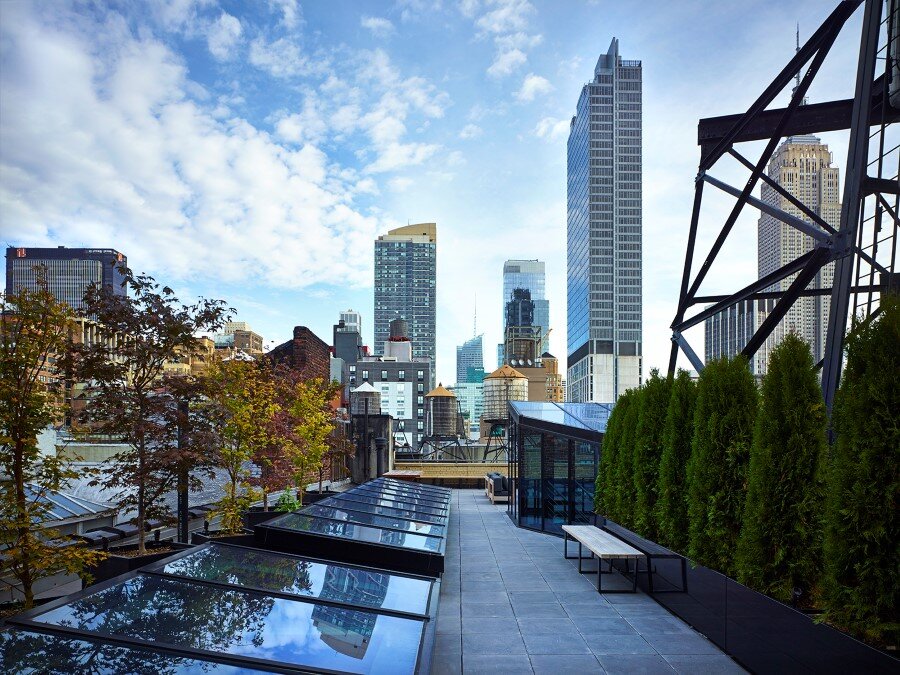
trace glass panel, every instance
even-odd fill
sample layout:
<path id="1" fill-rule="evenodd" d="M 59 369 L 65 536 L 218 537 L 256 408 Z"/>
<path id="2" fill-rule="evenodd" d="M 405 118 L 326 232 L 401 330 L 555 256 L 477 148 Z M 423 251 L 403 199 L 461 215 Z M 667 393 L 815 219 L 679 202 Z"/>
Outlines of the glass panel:
<path id="1" fill-rule="evenodd" d="M 544 530 L 561 533 L 561 525 L 568 522 L 568 514 L 570 503 L 568 472 L 569 467 L 568 456 L 568 439 L 549 433 L 543 433 L 542 461 L 543 483 L 542 495 L 543 499 Z"/>
<path id="2" fill-rule="evenodd" d="M 432 582 L 424 580 L 333 564 L 329 565 L 272 552 L 249 549 L 236 549 L 225 546 L 212 546 L 165 564 L 160 570 L 165 573 L 212 581 L 330 600 L 355 605 L 414 613 L 425 614 Z"/>
<path id="3" fill-rule="evenodd" d="M 368 483 L 355 489 L 366 489 L 378 491 L 388 491 L 397 494 L 407 495 L 418 498 L 427 499 L 443 504 L 449 500 L 449 495 L 436 492 L 432 492 L 423 490 L 411 489 L 393 484 L 389 483 Z"/>
<path id="4" fill-rule="evenodd" d="M 436 509 L 446 510 L 446 502 L 442 500 L 438 500 L 430 496 L 419 496 L 411 494 L 397 492 L 388 489 L 372 488 L 372 489 L 360 487 L 350 491 L 353 494 L 360 494 L 394 500 L 406 503 L 425 506 Z"/>
<path id="5" fill-rule="evenodd" d="M 538 530 L 542 528 L 541 517 L 540 492 L 541 484 L 541 434 L 527 429 L 521 429 L 521 454 L 520 467 L 521 471 L 520 482 L 520 525 Z"/>
<path id="6" fill-rule="evenodd" d="M 383 477 L 371 482 L 379 482 L 390 485 L 396 485 L 406 487 L 409 489 L 418 490 L 424 492 L 428 492 L 449 497 L 451 493 L 450 489 L 407 481 L 402 481 Z"/>
<path id="7" fill-rule="evenodd" d="M 338 507 L 361 512 L 375 513 L 383 515 L 395 516 L 430 523 L 441 524 L 446 521 L 446 517 L 418 512 L 407 509 L 389 507 L 385 506 L 377 506 L 338 497 L 323 500 L 317 503 L 317 505 Z"/>
<path id="8" fill-rule="evenodd" d="M 432 552 L 440 552 L 441 544 L 441 539 L 417 534 L 410 534 L 398 531 L 364 526 L 343 522 L 327 520 L 298 513 L 292 513 L 264 524 L 268 526 L 359 541 Z"/>
<path id="9" fill-rule="evenodd" d="M 116 646 L 85 640 L 18 630 L 0 632 L 0 670 L 5 673 L 68 675 L 72 673 L 89 673 L 99 675 L 116 675 L 122 673 L 132 673 L 144 675 L 199 675 L 203 673 L 215 673 L 222 675 L 265 672 L 244 667 L 238 668 L 213 662 L 157 653 L 146 649 Z"/>
<path id="10" fill-rule="evenodd" d="M 89 632 L 98 631 L 155 643 L 166 643 L 185 648 L 207 650 L 299 665 L 311 668 L 358 672 L 413 672 L 424 621 L 380 615 L 373 611 L 356 610 L 272 597 L 240 590 L 200 585 L 162 577 L 140 575 L 113 586 L 40 615 L 34 621 L 50 625 L 68 626 Z"/>
<path id="11" fill-rule="evenodd" d="M 314 505 L 302 510 L 305 514 L 346 521 L 379 527 L 396 529 L 419 534 L 443 537 L 445 528 L 440 525 L 393 518 L 387 516 L 354 512 L 326 506 Z"/>
<path id="12" fill-rule="evenodd" d="M 585 441 L 574 441 L 573 471 L 574 477 L 574 522 L 594 524 L 594 507 L 593 502 L 599 455 L 599 444 Z"/>
<path id="13" fill-rule="evenodd" d="M 432 516 L 437 516 L 443 519 L 446 519 L 446 514 L 443 510 L 430 508 L 426 506 L 418 505 L 413 505 L 406 502 L 372 497 L 360 493 L 348 494 L 341 495 L 340 499 L 374 506 L 382 506 L 425 514 Z"/>

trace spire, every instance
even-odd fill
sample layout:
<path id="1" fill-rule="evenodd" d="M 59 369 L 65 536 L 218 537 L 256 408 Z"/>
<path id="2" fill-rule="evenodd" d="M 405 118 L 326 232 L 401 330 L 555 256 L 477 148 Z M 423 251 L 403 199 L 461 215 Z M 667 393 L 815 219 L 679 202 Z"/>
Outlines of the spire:
<path id="1" fill-rule="evenodd" d="M 792 91 L 792 95 L 796 92 L 800 85 L 801 76 L 800 75 L 800 70 L 799 68 L 795 76 L 795 85 Z M 799 21 L 796 26 L 795 53 L 799 53 L 800 50 L 799 45 Z M 804 96 L 803 100 L 800 103 L 800 105 L 806 105 L 808 101 L 807 97 Z"/>

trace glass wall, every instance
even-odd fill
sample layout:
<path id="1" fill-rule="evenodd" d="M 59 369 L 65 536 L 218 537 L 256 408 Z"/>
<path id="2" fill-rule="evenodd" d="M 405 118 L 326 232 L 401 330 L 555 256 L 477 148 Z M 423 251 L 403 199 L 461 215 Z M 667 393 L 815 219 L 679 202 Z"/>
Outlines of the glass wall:
<path id="1" fill-rule="evenodd" d="M 600 442 L 574 438 L 558 432 L 538 429 L 519 422 L 512 427 L 511 440 L 516 451 L 510 455 L 509 474 L 516 489 L 509 506 L 510 514 L 520 527 L 560 534 L 562 524 L 594 523 L 593 504 L 594 486 L 599 460 Z"/>

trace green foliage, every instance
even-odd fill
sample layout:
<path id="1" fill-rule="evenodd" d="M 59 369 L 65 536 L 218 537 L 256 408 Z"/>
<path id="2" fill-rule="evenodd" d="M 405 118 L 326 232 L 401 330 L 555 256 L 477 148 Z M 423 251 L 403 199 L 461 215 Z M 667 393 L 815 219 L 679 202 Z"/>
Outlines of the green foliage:
<path id="1" fill-rule="evenodd" d="M 695 431 L 692 440 L 692 449 L 687 470 L 689 537 L 689 556 L 698 563 L 710 567 L 730 576 L 735 574 L 734 558 L 741 525 L 743 508 L 746 497 L 745 482 L 753 426 L 756 416 L 758 392 L 745 357 L 739 356 L 732 359 L 720 359 L 708 363 L 700 375 L 694 418 Z"/>
<path id="2" fill-rule="evenodd" d="M 694 427 L 694 408 L 696 400 L 697 388 L 687 371 L 679 370 L 672 384 L 662 432 L 662 453 L 659 467 L 657 500 L 654 508 L 659 543 L 678 552 L 686 552 L 688 544 L 688 525 L 686 491 L 686 467 L 691 451 L 691 444 Z"/>
<path id="3" fill-rule="evenodd" d="M 67 350 L 67 331 L 72 312 L 66 304 L 58 302 L 49 291 L 45 269 L 40 267 L 37 271 L 37 290 L 20 289 L 0 298 L 0 476 L 0 545 L 2 564 L 21 585 L 26 608 L 33 607 L 35 582 L 61 572 L 76 573 L 86 578 L 85 567 L 100 562 L 104 554 L 73 545 L 59 546 L 61 536 L 51 525 L 53 518 L 48 497 L 78 475 L 65 456 L 42 454 L 38 446 L 38 435 L 61 415 L 58 393 L 62 373 L 56 367 L 58 357 Z"/>
<path id="4" fill-rule="evenodd" d="M 615 404 L 608 420 L 602 443 L 597 477 L 595 484 L 594 506 L 595 512 L 614 520 L 618 519 L 618 505 L 615 487 L 615 470 L 620 439 L 630 400 L 627 391 Z"/>
<path id="5" fill-rule="evenodd" d="M 737 554 L 738 580 L 781 601 L 790 601 L 795 587 L 809 591 L 818 578 L 821 567 L 821 517 L 823 502 L 823 484 L 820 466 L 825 457 L 827 420 L 820 387 L 809 346 L 792 332 L 773 350 L 761 388 L 761 399 L 754 430 L 747 481 L 747 496 Z"/>
<path id="6" fill-rule="evenodd" d="M 900 621 L 897 609 L 900 605 L 900 575 L 896 572 L 900 553 L 900 520 L 898 516 L 898 497 L 900 493 L 900 320 L 900 301 L 897 296 L 882 297 L 880 315 L 872 321 L 856 323 L 847 339 L 847 362 L 834 406 L 832 422 L 837 434 L 828 475 L 824 550 L 825 566 L 825 595 L 828 619 L 864 637 L 896 645 L 900 640 Z"/>
<path id="7" fill-rule="evenodd" d="M 640 535 L 652 540 L 658 540 L 658 534 L 654 512 L 658 494 L 658 473 L 663 448 L 662 441 L 670 391 L 670 380 L 660 376 L 658 369 L 652 369 L 649 378 L 639 390 L 638 395 L 641 401 L 636 425 L 633 460 L 633 480 L 635 496 L 634 528 Z"/>
<path id="8" fill-rule="evenodd" d="M 295 490 L 289 489 L 285 489 L 279 496 L 275 505 L 275 511 L 282 512 L 293 512 L 301 507 L 301 502 L 297 499 Z"/>
<path id="9" fill-rule="evenodd" d="M 637 423 L 640 415 L 643 397 L 641 389 L 633 389 L 620 396 L 619 401 L 624 397 L 628 398 L 629 403 L 624 415 L 620 440 L 618 446 L 613 476 L 614 491 L 617 515 L 615 521 L 629 528 L 634 528 L 634 519 L 636 495 L 634 483 L 634 452 Z"/>

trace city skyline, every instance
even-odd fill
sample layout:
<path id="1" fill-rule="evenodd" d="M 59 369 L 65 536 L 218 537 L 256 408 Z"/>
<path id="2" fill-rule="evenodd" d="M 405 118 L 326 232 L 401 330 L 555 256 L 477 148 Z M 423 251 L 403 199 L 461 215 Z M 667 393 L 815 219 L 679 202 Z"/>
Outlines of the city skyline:
<path id="1" fill-rule="evenodd" d="M 592 64 L 614 35 L 644 62 L 644 145 L 665 149 L 644 161 L 644 294 L 644 371 L 665 365 L 697 161 L 696 119 L 736 111 L 777 72 L 794 49 L 794 25 L 815 27 L 831 9 L 810 1 L 787 7 L 773 2 L 716 13 L 658 3 L 611 6 L 575 2 L 559 13 L 551 2 L 469 3 L 306 4 L 287 2 L 238 9 L 213 2 L 96 7 L 91 11 L 59 3 L 3 3 L 0 30 L 7 45 L 0 80 L 3 152 L 0 164 L 0 229 L 5 243 L 18 247 L 80 245 L 125 250 L 135 271 L 150 273 L 187 299 L 202 295 L 224 299 L 268 341 L 283 342 L 300 323 L 327 337 L 338 309 L 355 306 L 363 313 L 364 343 L 373 348 L 371 241 L 380 233 L 416 221 L 442 222 L 442 246 L 438 255 L 438 380 L 452 380 L 454 347 L 471 335 L 471 306 L 458 298 L 501 295 L 498 267 L 509 257 L 546 260 L 551 316 L 550 350 L 565 366 L 565 138 L 578 91 L 591 77 Z M 843 74 L 856 57 L 857 16 L 836 44 L 808 97 L 812 102 L 853 95 Z M 757 267 L 741 250 L 755 245 L 756 218 L 739 219 L 730 273 L 753 280 Z M 486 344 L 501 342 L 499 306 L 481 303 Z M 752 62 L 740 87 L 697 88 L 696 82 L 722 82 L 725 74 Z M 846 135 L 822 134 L 842 167 Z M 678 35 L 701 25 L 704 38 L 687 42 Z M 437 37 L 450 38 L 441 50 L 427 49 Z M 733 44 L 721 37 L 731 30 L 742 37 Z"/>

